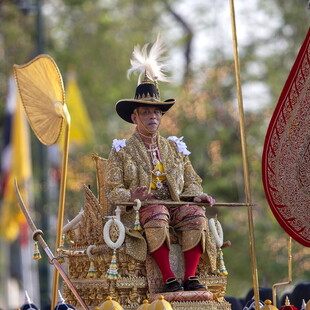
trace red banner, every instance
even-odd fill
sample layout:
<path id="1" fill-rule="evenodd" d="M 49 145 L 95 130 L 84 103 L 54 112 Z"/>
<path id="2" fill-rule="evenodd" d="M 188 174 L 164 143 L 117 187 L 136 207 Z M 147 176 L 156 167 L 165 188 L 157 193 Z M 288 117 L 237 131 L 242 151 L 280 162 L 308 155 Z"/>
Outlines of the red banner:
<path id="1" fill-rule="evenodd" d="M 296 241 L 305 246 L 310 247 L 310 27 L 283 89 L 269 125 L 265 139 L 262 162 L 262 171 L 263 181 L 266 197 L 273 213 L 282 228 Z"/>

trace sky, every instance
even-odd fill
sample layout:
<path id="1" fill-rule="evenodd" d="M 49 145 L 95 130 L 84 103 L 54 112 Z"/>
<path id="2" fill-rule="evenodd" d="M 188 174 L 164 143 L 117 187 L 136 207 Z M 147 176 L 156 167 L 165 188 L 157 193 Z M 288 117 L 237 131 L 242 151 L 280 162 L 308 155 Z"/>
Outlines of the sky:
<path id="1" fill-rule="evenodd" d="M 209 11 L 203 11 L 205 4 L 198 0 L 181 0 L 176 8 L 177 12 L 188 21 L 195 33 L 195 37 L 193 43 L 193 65 L 197 66 L 202 63 L 208 63 L 208 55 L 211 50 L 220 49 L 225 52 L 228 57 L 234 58 L 232 35 L 231 12 L 230 1 L 213 1 Z M 267 16 L 259 9 L 257 0 L 249 1 L 251 2 L 238 0 L 234 1 L 235 19 L 237 34 L 239 60 L 242 52 L 242 48 L 252 40 L 260 40 L 269 36 L 274 28 L 281 22 L 276 15 L 271 19 Z M 249 83 L 242 85 L 243 101 L 245 110 L 254 110 L 259 109 L 269 103 L 270 99 L 268 88 L 263 82 Z M 180 70 L 180 65 L 183 61 L 182 55 L 178 51 L 172 50 L 174 67 L 173 72 Z M 181 37 L 182 33 L 179 27 L 171 27 L 167 31 L 175 37 Z M 260 65 L 253 63 L 249 68 L 255 74 L 260 74 Z M 265 48 L 255 50 L 258 56 L 266 52 Z M 176 73 L 174 77 L 177 81 L 179 75 Z M 212 25 L 212 27 L 207 27 L 207 25 Z M 237 107 L 237 98 L 235 104 Z M 242 79 L 242 71 L 240 75 Z"/>

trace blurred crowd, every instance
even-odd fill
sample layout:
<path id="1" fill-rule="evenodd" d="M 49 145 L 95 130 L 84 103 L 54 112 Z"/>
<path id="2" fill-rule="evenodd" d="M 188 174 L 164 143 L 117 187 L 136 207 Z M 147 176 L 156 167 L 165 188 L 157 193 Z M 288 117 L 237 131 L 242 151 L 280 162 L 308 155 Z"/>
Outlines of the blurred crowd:
<path id="1" fill-rule="evenodd" d="M 279 309 L 286 304 L 287 296 L 291 306 L 292 305 L 294 306 L 299 310 L 304 310 L 303 305 L 303 300 L 306 304 L 310 299 L 310 282 L 301 282 L 296 285 L 290 292 L 282 294 L 279 298 L 277 295 L 277 303 L 275 306 Z M 246 310 L 250 310 L 248 306 L 250 301 L 254 299 L 254 289 L 250 289 L 244 298 L 238 298 L 228 296 L 224 298 L 231 303 L 232 307 L 231 306 L 232 310 L 242 310 L 246 308 Z M 260 299 L 263 303 L 267 300 L 273 300 L 272 292 L 272 288 L 259 288 L 259 293 Z"/>

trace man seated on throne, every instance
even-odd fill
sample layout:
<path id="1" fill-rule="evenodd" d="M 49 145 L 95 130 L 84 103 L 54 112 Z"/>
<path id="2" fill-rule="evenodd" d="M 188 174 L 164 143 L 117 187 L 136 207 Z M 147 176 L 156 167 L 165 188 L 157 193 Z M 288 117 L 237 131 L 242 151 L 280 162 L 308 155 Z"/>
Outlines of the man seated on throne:
<path id="1" fill-rule="evenodd" d="M 194 204 L 187 204 L 183 202 L 204 202 L 212 206 L 215 202 L 212 197 L 204 193 L 201 185 L 202 181 L 193 168 L 188 156 L 190 153 L 181 138 L 173 137 L 165 138 L 160 135 L 158 130 L 163 116 L 175 103 L 174 99 L 161 101 L 158 88 L 158 81 L 167 81 L 166 77 L 161 71 L 161 65 L 157 60 L 164 51 L 159 36 L 147 56 L 147 45 L 140 49 L 139 45 L 135 47 L 131 62 L 132 66 L 128 73 L 140 72 L 139 80 L 134 99 L 124 99 L 116 102 L 116 110 L 119 116 L 125 121 L 136 125 L 134 133 L 128 140 L 114 140 L 112 149 L 109 156 L 106 175 L 106 191 L 108 199 L 115 204 L 120 201 L 151 200 L 152 204 L 141 207 L 139 211 L 140 221 L 147 243 L 148 251 L 157 264 L 162 274 L 163 286 L 163 292 L 206 290 L 205 286 L 196 278 L 196 271 L 201 255 L 205 255 L 211 271 L 216 271 L 216 247 L 209 234 L 208 223 L 203 208 Z M 169 262 L 170 240 L 169 227 L 173 227 L 174 231 L 178 234 L 185 261 L 185 272 L 183 281 L 179 282 L 172 270 Z M 122 215 L 124 217 L 135 211 L 128 206 Z M 181 205 L 164 205 L 170 201 L 182 201 Z"/>

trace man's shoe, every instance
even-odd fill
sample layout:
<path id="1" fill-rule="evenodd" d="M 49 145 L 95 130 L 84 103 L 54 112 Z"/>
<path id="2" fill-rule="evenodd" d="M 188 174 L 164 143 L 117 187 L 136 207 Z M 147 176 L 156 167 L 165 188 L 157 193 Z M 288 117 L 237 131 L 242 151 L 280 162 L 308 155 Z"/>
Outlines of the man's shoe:
<path id="1" fill-rule="evenodd" d="M 172 277 L 167 279 L 165 284 L 163 288 L 163 293 L 166 292 L 170 292 L 183 291 L 184 289 L 176 278 Z"/>
<path id="2" fill-rule="evenodd" d="M 205 291 L 207 290 L 205 286 L 199 282 L 197 277 L 195 276 L 190 276 L 183 284 L 185 292 L 186 291 Z"/>

